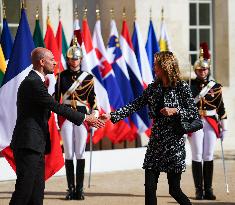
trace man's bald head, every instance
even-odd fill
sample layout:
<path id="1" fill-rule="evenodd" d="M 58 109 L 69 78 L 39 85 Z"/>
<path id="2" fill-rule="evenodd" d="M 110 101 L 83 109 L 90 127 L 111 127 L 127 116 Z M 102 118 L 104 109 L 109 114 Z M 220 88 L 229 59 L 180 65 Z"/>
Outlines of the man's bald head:
<path id="1" fill-rule="evenodd" d="M 55 63 L 54 57 L 51 51 L 45 48 L 40 47 L 36 47 L 31 53 L 31 57 L 33 66 L 33 70 L 34 69 L 38 71 L 44 75 L 53 73 L 54 68 L 56 65 L 56 61 Z"/>
<path id="2" fill-rule="evenodd" d="M 41 47 L 38 47 L 34 49 L 31 53 L 32 64 L 33 64 L 35 68 L 36 68 L 40 61 L 42 59 L 47 55 L 49 54 L 47 53 L 51 53 L 51 51 L 45 48 Z"/>

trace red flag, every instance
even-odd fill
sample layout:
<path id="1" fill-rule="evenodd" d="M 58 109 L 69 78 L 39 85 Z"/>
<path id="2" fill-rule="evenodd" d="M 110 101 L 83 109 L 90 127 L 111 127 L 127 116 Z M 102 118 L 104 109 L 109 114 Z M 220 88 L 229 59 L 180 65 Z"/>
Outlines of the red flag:
<path id="1" fill-rule="evenodd" d="M 58 51 L 60 55 L 62 52 L 62 24 L 60 20 L 59 22 L 56 35 L 56 40 L 58 48 Z"/>
<path id="2" fill-rule="evenodd" d="M 56 62 L 57 62 L 57 64 L 55 68 L 54 73 L 55 75 L 59 72 L 63 70 L 63 67 L 61 63 L 61 59 L 60 56 L 61 56 L 59 51 L 56 39 L 54 35 L 54 34 L 53 30 L 51 26 L 50 20 L 48 17 L 47 22 L 47 28 L 44 40 L 45 44 L 45 47 L 50 50 L 53 54 Z"/>
<path id="3" fill-rule="evenodd" d="M 58 130 L 56 125 L 54 113 L 51 113 L 51 116 L 49 122 L 50 137 L 51 143 L 51 153 L 46 156 L 46 174 L 48 175 L 53 174 L 63 167 L 64 163 L 64 161 L 61 147 L 60 143 L 61 139 L 61 136 Z M 50 24 L 50 21 L 48 17 L 47 25 L 47 29 L 44 41 L 45 43 L 45 47 L 50 50 L 53 54 L 57 64 L 56 68 L 54 72 L 55 75 L 62 70 L 59 68 L 63 69 L 60 58 L 60 55 L 54 33 Z M 49 90 L 51 86 L 52 92 L 53 93 L 54 92 L 55 82 L 56 82 L 54 74 L 49 78 L 50 80 Z"/>
<path id="4" fill-rule="evenodd" d="M 57 126 L 55 122 L 55 118 L 54 113 L 52 113 L 49 122 L 49 127 L 51 143 L 51 150 L 50 154 L 46 155 L 45 158 L 45 168 L 46 166 L 45 173 L 45 180 L 49 178 L 48 177 L 53 175 L 58 171 L 64 166 L 64 162 L 61 145 L 60 146 L 61 137 L 58 131 Z"/>
<path id="5" fill-rule="evenodd" d="M 59 21 L 58 27 L 56 35 L 56 38 L 58 49 L 59 54 L 61 63 L 61 69 L 60 69 L 61 71 L 65 69 L 66 69 L 66 62 L 65 57 L 66 59 L 66 54 L 68 47 L 66 40 L 64 35 L 63 28 L 61 21 Z"/>

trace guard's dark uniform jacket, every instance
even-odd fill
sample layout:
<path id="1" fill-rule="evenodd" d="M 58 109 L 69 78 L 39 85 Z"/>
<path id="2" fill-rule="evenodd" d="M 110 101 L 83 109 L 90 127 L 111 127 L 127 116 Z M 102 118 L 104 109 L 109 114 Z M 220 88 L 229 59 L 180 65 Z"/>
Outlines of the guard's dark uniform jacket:
<path id="1" fill-rule="evenodd" d="M 94 90 L 94 82 L 93 75 L 89 74 L 88 74 L 78 87 L 77 87 L 75 91 L 71 93 L 69 93 L 69 96 L 63 103 L 82 113 L 89 114 L 91 110 L 98 110 L 96 102 L 96 96 Z M 79 77 L 84 71 L 78 70 L 80 71 L 73 71 L 69 69 L 60 73 L 59 79 L 56 84 L 55 89 L 55 97 L 57 101 L 59 101 L 61 96 L 63 97 L 63 96 L 69 89 L 72 85 Z"/>
<path id="2" fill-rule="evenodd" d="M 199 114 L 206 119 L 213 128 L 215 131 L 218 137 L 219 137 L 219 132 L 218 121 L 223 119 L 227 119 L 227 113 L 226 115 L 222 94 L 222 85 L 218 83 L 215 83 L 215 84 L 203 98 L 202 96 L 197 104 L 196 104 L 199 110 Z M 199 94 L 204 87 L 207 86 L 210 81 L 211 80 L 201 80 L 197 78 L 191 81 L 191 88 L 193 95 L 194 98 L 199 95 Z"/>

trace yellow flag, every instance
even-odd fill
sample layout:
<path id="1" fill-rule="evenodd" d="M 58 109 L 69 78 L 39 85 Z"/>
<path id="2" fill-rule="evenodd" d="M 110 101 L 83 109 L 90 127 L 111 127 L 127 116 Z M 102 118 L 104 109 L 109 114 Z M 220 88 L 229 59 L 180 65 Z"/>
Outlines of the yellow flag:
<path id="1" fill-rule="evenodd" d="M 2 49 L 1 44 L 0 47 L 0 86 L 2 82 L 2 78 L 3 79 L 6 69 L 6 63 Z"/>
<path id="2" fill-rule="evenodd" d="M 171 48 L 169 38 L 166 31 L 164 20 L 162 20 L 161 25 L 160 36 L 159 41 L 160 51 L 171 51 Z"/>
<path id="3" fill-rule="evenodd" d="M 2 49 L 1 44 L 0 46 L 0 71 L 3 73 L 5 73 L 6 69 L 6 63 Z"/>

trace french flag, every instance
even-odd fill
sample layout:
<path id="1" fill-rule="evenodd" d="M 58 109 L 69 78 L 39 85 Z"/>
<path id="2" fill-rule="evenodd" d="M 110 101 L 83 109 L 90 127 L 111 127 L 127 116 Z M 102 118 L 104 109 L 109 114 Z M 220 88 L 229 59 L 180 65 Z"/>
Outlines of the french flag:
<path id="1" fill-rule="evenodd" d="M 18 29 L 16 35 L 11 55 L 4 78 L 2 86 L 0 90 L 0 150 L 3 155 L 7 160 L 13 169 L 15 170 L 15 163 L 12 151 L 9 145 L 11 141 L 14 128 L 16 123 L 17 113 L 16 100 L 17 102 L 17 91 L 21 83 L 31 70 L 32 69 L 31 60 L 31 53 L 34 48 L 34 44 L 27 19 L 25 9 L 21 9 L 21 17 Z M 51 154 L 46 155 L 45 164 L 45 179 L 48 179 L 50 177 L 62 167 L 64 163 L 63 161 L 63 157 L 59 143 L 56 144 L 56 139 L 51 139 Z"/>
<path id="2" fill-rule="evenodd" d="M 103 80 L 100 71 L 99 66 L 99 62 L 96 55 L 96 52 L 93 46 L 92 41 L 91 35 L 87 20 L 88 19 L 84 18 L 82 24 L 82 40 L 83 38 L 82 47 L 84 55 L 82 61 L 82 65 L 81 70 L 89 72 L 87 73 L 92 73 L 94 76 L 94 87 L 96 95 L 97 103 L 98 108 L 100 113 L 109 113 L 111 110 L 108 95 L 106 89 L 105 89 Z M 105 128 L 101 128 L 95 131 L 93 138 L 93 143 L 97 143 L 104 137 L 106 132 L 107 133 L 111 131 L 110 130 L 111 122 L 106 123 Z"/>
<path id="3" fill-rule="evenodd" d="M 140 71 L 144 84 L 144 88 L 147 88 L 147 85 L 151 83 L 153 80 L 152 70 L 150 66 L 148 58 L 143 41 L 142 40 L 142 35 L 141 35 L 139 27 L 136 21 L 134 23 L 134 29 L 132 37 L 132 41 L 138 64 Z M 149 136 L 150 136 L 151 130 L 151 124 L 153 123 L 150 123 L 145 133 Z M 150 118 L 149 121 L 151 122 Z M 146 114 L 148 117 L 147 113 Z M 148 108 L 147 109 L 148 111 Z"/>
<path id="4" fill-rule="evenodd" d="M 130 78 L 130 80 L 132 87 L 133 93 L 135 98 L 139 97 L 142 93 L 144 89 L 144 84 L 141 75 L 138 65 L 134 50 L 128 29 L 126 20 L 123 20 L 122 30 L 120 40 L 120 44 L 123 54 L 127 67 Z M 147 130 L 151 123 L 148 117 L 147 108 L 146 106 L 141 109 L 141 110 L 137 112 L 139 117 L 138 120 L 138 128 L 139 132 L 144 132 Z"/>
<path id="5" fill-rule="evenodd" d="M 99 61 L 99 67 L 105 88 L 107 91 L 112 111 L 113 110 L 115 110 L 123 106 L 124 106 L 124 104 L 114 73 L 112 67 L 108 61 L 106 51 L 101 33 L 101 24 L 100 20 L 97 20 L 94 28 L 93 37 L 93 44 L 95 48 L 97 57 Z M 112 133 L 111 131 L 108 136 L 110 140 L 114 143 L 117 143 L 122 141 L 128 138 L 132 134 L 131 131 L 128 119 L 125 119 L 115 124 L 112 129 Z"/>
<path id="6" fill-rule="evenodd" d="M 116 80 L 117 80 L 120 91 L 125 105 L 129 103 L 134 100 L 134 96 L 131 85 L 130 80 L 129 74 L 126 65 L 125 60 L 122 54 L 122 52 L 120 46 L 119 37 L 115 21 L 111 19 L 111 23 L 110 25 L 111 27 L 109 41 L 108 40 L 107 56 L 115 74 Z M 131 125 L 132 131 L 134 135 L 130 135 L 127 139 L 131 141 L 137 137 L 138 124 L 137 117 L 138 117 L 136 113 L 134 113 L 129 117 Z"/>
<path id="7" fill-rule="evenodd" d="M 23 8 L 21 12 L 21 17 L 19 25 L 14 43 L 13 48 L 4 77 L 0 91 L 0 150 L 5 157 L 13 168 L 15 170 L 15 164 L 13 156 L 12 151 L 9 146 L 11 141 L 14 128 L 16 123 L 17 113 L 16 101 L 17 99 L 17 91 L 19 86 L 24 79 L 28 74 L 32 68 L 31 61 L 31 53 L 34 48 L 34 44 L 29 27 L 25 11 Z"/>

